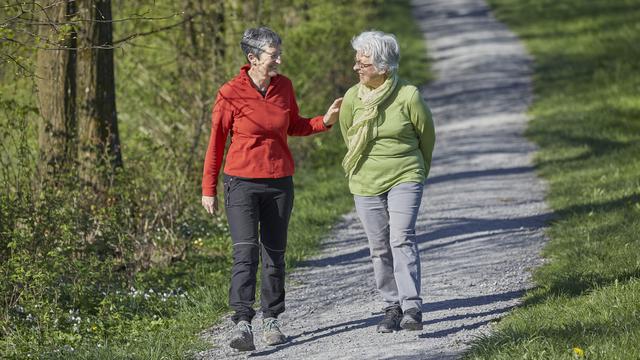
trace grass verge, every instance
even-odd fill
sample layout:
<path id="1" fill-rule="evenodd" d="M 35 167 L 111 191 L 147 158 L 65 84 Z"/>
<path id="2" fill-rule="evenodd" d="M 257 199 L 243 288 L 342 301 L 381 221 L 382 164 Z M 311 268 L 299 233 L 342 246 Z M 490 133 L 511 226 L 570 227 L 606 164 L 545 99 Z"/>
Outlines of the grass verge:
<path id="1" fill-rule="evenodd" d="M 585 1 L 575 0 L 554 1 L 550 0 L 488 0 L 497 17 L 517 32 L 535 58 L 534 90 L 535 101 L 530 111 L 533 119 L 526 134 L 541 147 L 536 160 L 539 172 L 551 185 L 547 200 L 557 214 L 548 231 L 550 241 L 542 254 L 550 261 L 533 275 L 537 288 L 527 294 L 523 306 L 501 321 L 495 334 L 476 340 L 466 359 L 573 359 L 636 359 L 640 356 L 640 179 L 640 48 L 637 43 L 640 38 L 640 0 Z"/>

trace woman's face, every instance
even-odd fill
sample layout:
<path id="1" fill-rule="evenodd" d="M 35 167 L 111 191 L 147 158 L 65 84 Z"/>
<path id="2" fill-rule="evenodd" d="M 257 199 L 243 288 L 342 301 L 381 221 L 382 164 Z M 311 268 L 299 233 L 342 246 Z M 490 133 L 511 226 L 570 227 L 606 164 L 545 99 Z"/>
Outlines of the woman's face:
<path id="1" fill-rule="evenodd" d="M 254 56 L 251 62 L 253 68 L 256 72 L 269 77 L 273 77 L 277 75 L 278 71 L 278 67 L 281 62 L 281 50 L 277 47 L 267 46 L 261 50 L 263 50 L 258 57 Z"/>
<path id="2" fill-rule="evenodd" d="M 355 58 L 355 63 L 352 69 L 357 72 L 359 76 L 360 83 L 364 85 L 372 88 L 376 88 L 382 84 L 386 80 L 385 73 L 376 69 L 370 57 L 361 52 L 357 52 Z"/>

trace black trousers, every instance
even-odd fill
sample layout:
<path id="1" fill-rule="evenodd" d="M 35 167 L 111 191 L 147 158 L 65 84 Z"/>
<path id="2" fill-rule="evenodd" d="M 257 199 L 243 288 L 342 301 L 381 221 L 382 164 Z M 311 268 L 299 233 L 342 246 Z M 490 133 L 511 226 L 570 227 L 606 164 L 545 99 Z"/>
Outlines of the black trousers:
<path id="1" fill-rule="evenodd" d="M 285 310 L 285 254 L 288 225 L 293 205 L 294 196 L 292 176 L 275 179 L 248 179 L 231 176 L 225 174 L 223 178 L 226 213 L 233 244 L 233 262 L 229 295 L 229 305 L 235 312 L 231 319 L 236 323 L 242 320 L 251 321 L 255 314 L 253 307 L 255 300 L 257 271 L 260 257 L 262 258 L 261 289 L 261 307 L 264 317 L 276 317 Z"/>

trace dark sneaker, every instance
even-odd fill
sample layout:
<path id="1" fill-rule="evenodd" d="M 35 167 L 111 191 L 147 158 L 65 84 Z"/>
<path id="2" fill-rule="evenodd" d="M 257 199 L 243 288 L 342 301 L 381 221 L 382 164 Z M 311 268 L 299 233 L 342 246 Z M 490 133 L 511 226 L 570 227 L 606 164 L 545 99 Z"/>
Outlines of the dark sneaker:
<path id="1" fill-rule="evenodd" d="M 263 340 L 266 344 L 271 346 L 281 344 L 287 341 L 287 337 L 282 332 L 280 328 L 280 323 L 276 318 L 271 317 L 263 319 Z"/>
<path id="2" fill-rule="evenodd" d="M 252 327 L 248 321 L 242 320 L 237 323 L 233 329 L 231 338 L 229 346 L 240 351 L 248 351 L 255 350 L 255 347 L 253 339 Z"/>
<path id="3" fill-rule="evenodd" d="M 402 309 L 398 306 L 393 307 L 385 309 L 385 314 L 383 320 L 379 323 L 377 327 L 377 331 L 381 333 L 390 333 L 399 330 L 399 324 L 401 320 L 402 316 Z"/>
<path id="4" fill-rule="evenodd" d="M 400 325 L 401 328 L 407 330 L 422 330 L 423 328 L 422 319 L 422 315 L 421 311 L 416 308 L 412 308 L 405 311 L 401 320 Z"/>

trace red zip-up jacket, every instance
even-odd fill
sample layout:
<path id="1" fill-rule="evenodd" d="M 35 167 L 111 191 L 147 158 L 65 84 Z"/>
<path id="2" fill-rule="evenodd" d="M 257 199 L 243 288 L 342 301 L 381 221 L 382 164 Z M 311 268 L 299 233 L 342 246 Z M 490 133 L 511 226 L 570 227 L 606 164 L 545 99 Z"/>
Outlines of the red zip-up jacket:
<path id="1" fill-rule="evenodd" d="M 224 168 L 225 174 L 246 178 L 278 178 L 294 175 L 294 162 L 287 143 L 287 135 L 304 136 L 327 130 L 323 122 L 323 115 L 309 119 L 300 116 L 291 80 L 279 74 L 272 78 L 264 97 L 253 85 L 247 72 L 251 65 L 247 64 L 241 68 L 239 74 L 219 89 L 212 113 L 212 129 L 204 164 L 202 187 L 202 196 L 214 196 L 217 192 L 217 181 L 223 159 L 226 140 L 231 130 L 231 140 Z"/>

